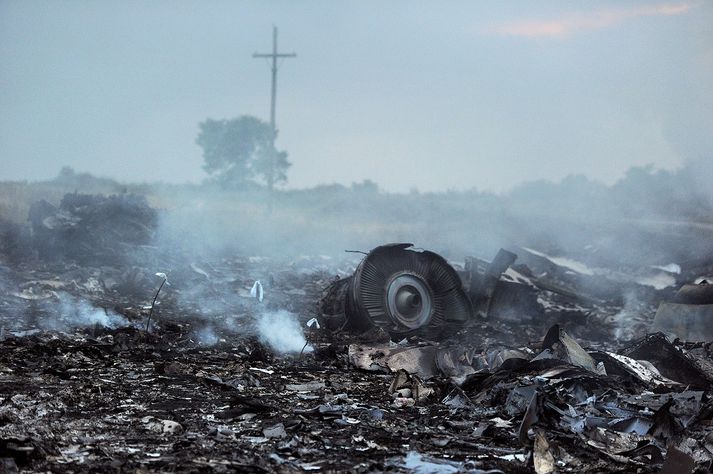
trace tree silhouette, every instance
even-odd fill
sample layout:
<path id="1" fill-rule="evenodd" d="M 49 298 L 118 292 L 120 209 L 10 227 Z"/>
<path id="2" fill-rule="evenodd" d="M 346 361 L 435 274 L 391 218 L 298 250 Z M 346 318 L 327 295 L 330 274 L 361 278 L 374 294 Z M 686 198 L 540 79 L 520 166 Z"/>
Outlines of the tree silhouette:
<path id="1" fill-rule="evenodd" d="M 253 116 L 244 115 L 237 118 L 218 120 L 208 119 L 198 125 L 200 129 L 196 142 L 202 148 L 204 161 L 203 169 L 224 187 L 240 189 L 256 183 L 269 183 L 271 178 L 274 183 L 286 182 L 287 178 L 286 172 L 290 165 L 285 151 L 272 150 L 272 131 L 269 124 Z"/>

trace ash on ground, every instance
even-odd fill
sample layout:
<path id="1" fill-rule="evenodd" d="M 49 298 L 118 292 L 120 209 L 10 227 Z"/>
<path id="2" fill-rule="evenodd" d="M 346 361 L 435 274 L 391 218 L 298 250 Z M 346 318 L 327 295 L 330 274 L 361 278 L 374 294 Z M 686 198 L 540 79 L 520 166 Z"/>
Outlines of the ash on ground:
<path id="1" fill-rule="evenodd" d="M 713 264 L 631 269 L 591 267 L 567 256 L 547 254 L 531 247 L 511 249 L 518 257 L 487 287 L 487 260 L 475 259 L 450 263 L 467 285 L 480 278 L 488 301 L 472 296 L 474 317 L 447 337 L 431 338 L 421 333 L 398 340 L 378 326 L 356 332 L 329 321 L 333 314 L 324 314 L 325 292 L 356 272 L 360 256 L 278 259 L 256 256 L 192 260 L 184 255 L 165 255 L 148 245 L 155 217 L 140 201 L 83 200 L 75 198 L 60 209 L 44 206 L 34 209 L 34 241 L 3 254 L 0 278 L 0 461 L 5 472 L 127 471 L 154 472 L 293 472 L 642 472 L 709 472 L 713 464 L 713 348 L 702 338 L 675 336 L 696 334 L 682 314 L 680 328 L 655 323 L 658 304 L 688 305 L 675 299 L 678 288 L 708 270 L 713 274 Z M 106 240 L 104 224 L 92 206 L 126 209 L 127 224 Z"/>

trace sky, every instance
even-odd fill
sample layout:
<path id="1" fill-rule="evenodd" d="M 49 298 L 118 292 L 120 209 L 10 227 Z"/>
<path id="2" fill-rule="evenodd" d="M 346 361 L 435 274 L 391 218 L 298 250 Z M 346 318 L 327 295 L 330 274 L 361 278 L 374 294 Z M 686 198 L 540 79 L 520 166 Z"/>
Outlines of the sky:
<path id="1" fill-rule="evenodd" d="M 270 73 L 268 61 L 251 57 L 254 52 L 270 52 L 272 24 L 279 27 L 279 50 L 298 54 L 280 63 L 277 100 L 278 148 L 288 151 L 290 162 L 288 189 L 371 179 L 390 192 L 473 189 L 502 192 L 525 181 L 562 178 L 575 173 L 610 184 L 621 178 L 629 167 L 648 164 L 670 170 L 690 159 L 713 159 L 713 1 L 363 1 L 322 0 L 302 1 L 72 1 L 0 0 L 0 180 L 35 180 L 55 177 L 62 166 L 130 182 L 199 182 L 206 178 L 200 149 L 195 143 L 200 121 L 253 115 L 269 121 Z"/>

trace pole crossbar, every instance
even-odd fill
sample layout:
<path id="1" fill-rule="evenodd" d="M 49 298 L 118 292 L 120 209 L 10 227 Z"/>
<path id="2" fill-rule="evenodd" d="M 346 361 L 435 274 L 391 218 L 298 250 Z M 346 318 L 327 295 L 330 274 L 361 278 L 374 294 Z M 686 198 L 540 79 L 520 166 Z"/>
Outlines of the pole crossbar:
<path id="1" fill-rule="evenodd" d="M 268 58 L 272 59 L 271 74 L 272 72 L 271 83 L 271 95 L 270 124 L 272 133 L 271 142 L 271 149 L 269 153 L 269 162 L 267 178 L 267 183 L 269 195 L 269 213 L 272 210 L 273 190 L 275 179 L 276 150 L 275 145 L 275 141 L 277 133 L 276 122 L 276 107 L 278 58 L 294 58 L 297 56 L 295 52 L 289 53 L 278 53 L 277 38 L 278 28 L 273 25 L 273 49 L 272 53 L 254 53 L 252 58 Z"/>

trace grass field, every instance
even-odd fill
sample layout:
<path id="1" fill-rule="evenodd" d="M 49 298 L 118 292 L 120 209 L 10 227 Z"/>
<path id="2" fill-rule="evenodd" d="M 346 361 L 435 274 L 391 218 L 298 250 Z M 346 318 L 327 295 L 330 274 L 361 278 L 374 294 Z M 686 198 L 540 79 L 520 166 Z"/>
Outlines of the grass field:
<path id="1" fill-rule="evenodd" d="M 0 182 L 0 220 L 25 225 L 31 204 L 42 198 L 57 206 L 65 193 L 114 194 L 127 192 L 145 196 L 149 204 L 160 211 L 161 225 L 156 236 L 156 245 L 176 245 L 197 253 L 213 252 L 296 255 L 311 254 L 343 255 L 344 250 L 367 250 L 386 242 L 411 242 L 458 260 L 468 254 L 490 259 L 500 247 L 534 246 L 550 254 L 565 254 L 586 259 L 591 257 L 625 265 L 644 263 L 663 264 L 713 253 L 713 199 L 709 189 L 682 185 L 691 169 L 676 173 L 638 172 L 610 187 L 578 177 L 555 183 L 538 182 L 525 184 L 502 196 L 474 191 L 430 193 L 389 194 L 364 184 L 320 186 L 312 189 L 279 191 L 275 194 L 273 212 L 268 214 L 268 199 L 265 191 L 258 188 L 248 191 L 225 190 L 209 184 L 126 184 L 85 174 L 73 174 L 42 182 Z"/>

